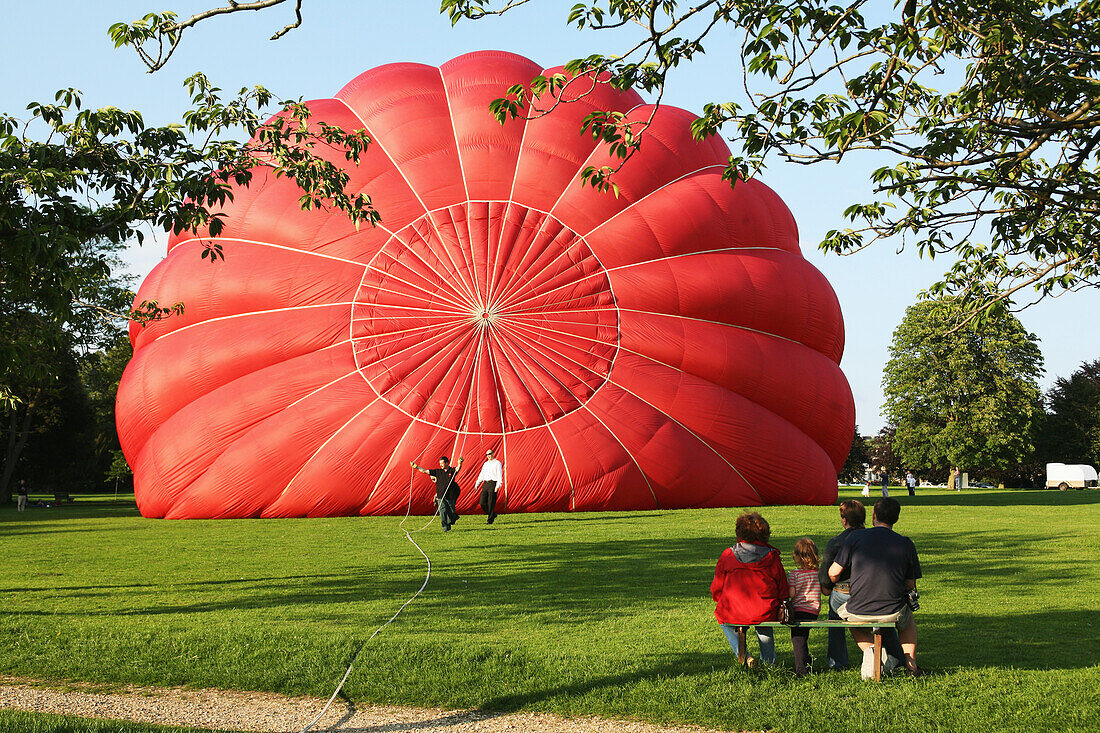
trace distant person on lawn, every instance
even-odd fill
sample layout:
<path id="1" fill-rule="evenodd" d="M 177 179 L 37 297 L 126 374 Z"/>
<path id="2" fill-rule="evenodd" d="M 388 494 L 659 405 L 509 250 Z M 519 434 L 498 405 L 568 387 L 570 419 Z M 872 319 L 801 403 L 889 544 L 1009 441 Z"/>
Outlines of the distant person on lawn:
<path id="1" fill-rule="evenodd" d="M 789 592 L 794 612 L 793 621 L 816 621 L 820 612 L 821 598 L 821 586 L 818 574 L 820 563 L 818 548 L 810 538 L 803 537 L 797 540 L 793 552 L 793 557 L 796 567 L 787 573 Z M 792 628 L 790 630 L 794 655 L 796 676 L 802 677 L 810 672 L 812 660 L 809 653 L 808 644 L 809 628 Z"/>
<path id="2" fill-rule="evenodd" d="M 24 480 L 21 479 L 18 483 L 17 488 L 17 512 L 23 512 L 27 505 L 28 495 L 28 491 Z"/>
<path id="3" fill-rule="evenodd" d="M 738 516 L 735 525 L 736 545 L 723 551 L 717 563 L 711 589 L 712 598 L 717 603 L 715 615 L 735 655 L 740 654 L 736 627 L 777 620 L 780 602 L 789 596 L 788 580 L 782 565 L 780 552 L 769 544 L 771 526 L 757 511 Z M 764 664 L 774 665 L 776 661 L 773 630 L 757 625 L 756 632 L 760 649 L 760 658 Z M 749 658 L 750 667 L 756 661 Z"/>
<path id="4" fill-rule="evenodd" d="M 909 601 L 909 592 L 916 589 L 916 580 L 922 577 L 919 560 L 912 540 L 893 531 L 900 514 L 900 505 L 895 498 L 882 498 L 874 504 L 872 528 L 852 533 L 847 539 L 829 569 L 829 577 L 835 584 L 846 570 L 850 571 L 850 598 L 837 612 L 841 619 L 897 626 L 907 669 L 916 676 L 924 675 L 915 660 L 917 637 L 916 627 Z M 872 634 L 864 629 L 852 629 L 852 634 L 863 653 L 862 679 L 872 679 L 875 667 L 881 661 L 874 658 Z"/>

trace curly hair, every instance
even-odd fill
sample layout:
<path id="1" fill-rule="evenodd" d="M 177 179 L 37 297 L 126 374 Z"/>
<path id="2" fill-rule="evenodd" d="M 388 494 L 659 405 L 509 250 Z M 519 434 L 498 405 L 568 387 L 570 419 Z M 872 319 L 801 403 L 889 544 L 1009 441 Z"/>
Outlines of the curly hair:
<path id="1" fill-rule="evenodd" d="M 770 538 L 770 524 L 757 512 L 747 512 L 738 517 L 735 524 L 735 533 L 738 541 L 754 544 L 767 544 Z"/>

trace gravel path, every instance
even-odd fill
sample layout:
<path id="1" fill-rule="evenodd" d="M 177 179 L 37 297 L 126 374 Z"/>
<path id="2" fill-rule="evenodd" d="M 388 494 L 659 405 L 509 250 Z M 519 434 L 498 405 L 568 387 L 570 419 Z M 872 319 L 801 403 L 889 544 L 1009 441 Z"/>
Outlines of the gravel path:
<path id="1" fill-rule="evenodd" d="M 130 687 L 121 692 L 101 693 L 75 685 L 65 690 L 39 686 L 32 680 L 0 676 L 0 707 L 35 712 L 61 713 L 79 716 L 258 733 L 297 733 L 324 708 L 325 700 L 303 697 L 289 697 L 267 693 Z M 467 710 L 422 709 L 385 706 L 359 708 L 339 699 L 312 730 L 345 733 L 397 733 L 403 731 L 445 731 L 459 733 L 496 733 L 526 731 L 549 733 L 718 733 L 696 727 L 664 728 L 645 723 L 594 718 L 564 719 L 553 715 L 520 713 L 496 714 Z"/>

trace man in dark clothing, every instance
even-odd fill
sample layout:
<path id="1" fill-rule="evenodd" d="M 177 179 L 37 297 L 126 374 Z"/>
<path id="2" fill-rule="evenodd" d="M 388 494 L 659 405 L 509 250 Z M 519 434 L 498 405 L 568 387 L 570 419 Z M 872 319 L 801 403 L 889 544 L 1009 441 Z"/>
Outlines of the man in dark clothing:
<path id="1" fill-rule="evenodd" d="M 448 456 L 440 456 L 438 469 L 425 469 L 412 462 L 413 468 L 428 475 L 435 484 L 436 501 L 438 505 L 443 531 L 449 531 L 451 527 L 459 517 L 456 508 L 456 503 L 459 496 L 460 490 L 455 477 L 465 459 L 460 457 L 455 466 L 451 467 Z"/>
<path id="2" fill-rule="evenodd" d="M 841 522 L 844 530 L 828 541 L 823 552 L 819 573 L 819 579 L 823 594 L 829 597 L 828 620 L 842 620 L 836 611 L 850 599 L 850 570 L 845 569 L 835 583 L 829 576 L 829 570 L 835 558 L 851 534 L 864 529 L 865 521 L 865 506 L 857 500 L 845 500 L 839 504 Z M 830 669 L 843 670 L 848 667 L 848 650 L 845 630 L 841 628 L 828 628 L 828 665 Z M 887 657 L 885 666 L 887 673 L 900 665 L 904 657 L 895 628 L 883 629 L 883 642 Z"/>
<path id="3" fill-rule="evenodd" d="M 897 625 L 906 667 L 915 675 L 923 674 L 915 660 L 917 633 L 908 600 L 909 591 L 915 590 L 916 580 L 922 576 L 914 542 L 892 530 L 900 514 L 900 506 L 894 498 L 884 498 L 876 502 L 873 512 L 873 528 L 850 534 L 829 567 L 828 576 L 836 584 L 847 569 L 850 574 L 850 599 L 836 611 L 840 617 L 849 620 L 868 622 L 882 622 L 883 626 Z M 879 660 L 874 659 L 873 638 L 867 630 L 853 629 L 852 633 L 864 655 L 861 677 L 870 679 Z"/>

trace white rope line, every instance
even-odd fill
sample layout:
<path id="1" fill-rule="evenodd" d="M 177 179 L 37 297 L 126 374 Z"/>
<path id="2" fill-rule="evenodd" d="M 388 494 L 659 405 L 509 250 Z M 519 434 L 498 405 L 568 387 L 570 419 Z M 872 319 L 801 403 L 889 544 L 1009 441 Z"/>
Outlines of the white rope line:
<path id="1" fill-rule="evenodd" d="M 473 359 L 473 365 L 470 375 L 469 387 L 460 418 L 457 424 L 459 429 L 456 432 L 456 441 L 457 443 L 459 433 L 466 429 L 468 433 L 468 426 L 466 421 L 469 408 L 473 401 L 473 393 L 478 377 L 478 367 L 480 363 L 481 351 L 484 343 L 485 335 L 484 329 L 479 329 L 477 344 Z"/>
<path id="2" fill-rule="evenodd" d="M 145 345 L 147 346 L 169 336 L 183 332 L 193 328 L 216 322 L 252 316 L 291 311 L 317 309 L 321 308 L 353 306 L 355 301 L 326 303 L 253 311 L 214 317 L 182 326 L 177 329 L 161 334 Z"/>
<path id="3" fill-rule="evenodd" d="M 493 376 L 495 389 L 500 417 L 501 425 L 501 440 L 502 446 L 501 451 L 506 458 L 509 455 L 507 451 L 507 441 L 508 431 L 506 427 L 506 419 L 501 397 L 503 390 L 503 385 L 499 378 L 496 367 L 495 362 L 491 357 L 491 351 L 489 351 L 490 358 L 489 365 Z M 501 484 L 496 493 L 503 493 L 506 502 L 507 500 L 507 483 L 502 469 Z M 492 348 L 487 337 L 487 347 Z"/>
<path id="4" fill-rule="evenodd" d="M 361 364 L 357 363 L 359 369 L 363 369 L 380 364 L 397 356 L 411 350 L 426 347 L 432 343 L 446 337 L 453 335 L 457 336 L 459 331 L 462 330 L 464 323 L 458 323 L 458 324 L 425 339 L 416 340 L 415 342 L 397 351 L 382 355 L 373 361 Z M 443 324 L 433 324 L 437 327 Z M 451 343 L 458 343 L 457 340 Z"/>
<path id="5" fill-rule="evenodd" d="M 445 103 L 454 141 L 460 169 L 460 174 L 463 184 L 463 189 L 468 202 L 470 197 L 462 156 L 462 150 L 458 140 L 456 123 L 447 85 L 446 80 L 443 76 L 442 69 L 437 67 L 439 73 L 441 86 L 443 90 Z"/>
<path id="6" fill-rule="evenodd" d="M 410 468 L 409 496 L 406 513 L 399 526 L 404 533 L 407 540 L 414 546 L 424 559 L 427 565 L 427 569 L 424 581 L 420 587 L 409 599 L 405 601 L 391 617 L 374 631 L 360 646 L 354 655 L 345 672 L 329 700 L 322 709 L 299 733 L 307 733 L 325 715 L 340 692 L 354 667 L 355 663 L 365 647 L 387 626 L 395 620 L 425 589 L 430 579 L 431 573 L 431 560 L 411 535 L 420 532 L 427 528 L 433 521 L 440 511 L 437 505 L 436 513 L 424 526 L 411 532 L 403 527 L 411 513 L 413 482 L 415 476 L 414 469 Z"/>
<path id="7" fill-rule="evenodd" d="M 278 249 L 298 254 L 303 254 L 358 266 L 365 267 L 366 263 L 333 255 L 324 254 L 319 252 L 261 240 L 249 239 L 240 237 L 220 236 L 214 237 L 190 237 L 177 243 L 176 247 L 195 242 L 201 242 L 205 239 L 216 239 L 220 242 L 235 242 Z M 325 242 L 316 246 L 327 246 L 331 242 Z"/>
<path id="8" fill-rule="evenodd" d="M 431 286 L 435 286 L 434 290 L 414 284 L 392 273 L 370 265 L 367 269 L 381 275 L 388 280 L 395 280 L 430 296 L 435 296 L 456 308 L 466 311 L 470 310 L 469 305 L 448 297 L 446 292 L 442 292 L 442 286 L 448 286 L 447 280 L 440 278 L 434 282 L 427 279 L 427 277 L 406 267 L 410 271 L 422 278 Z M 390 290 L 385 290 L 380 287 L 375 287 L 378 291 L 388 292 L 432 303 L 434 298 L 420 296 L 402 291 Z"/>
<path id="9" fill-rule="evenodd" d="M 694 170 L 684 174 L 663 184 L 636 200 L 630 203 L 622 209 L 591 229 L 583 236 L 587 237 L 637 205 L 668 187 L 680 181 L 710 169 L 716 169 L 725 170 L 725 166 L 720 164 L 711 164 Z"/>
<path id="10" fill-rule="evenodd" d="M 545 296 L 556 291 L 602 275 L 610 279 L 608 274 L 630 268 L 699 255 L 732 252 L 757 251 L 771 251 L 786 252 L 778 248 L 770 247 L 726 247 L 678 254 L 649 259 L 608 268 L 602 268 L 598 271 L 581 276 L 553 288 L 532 293 L 520 300 L 509 302 L 506 307 L 510 310 L 515 308 L 515 306 L 536 298 Z M 530 281 L 523 284 L 534 287 L 539 287 L 552 282 L 552 278 L 535 286 Z M 564 275 L 569 271 L 561 271 L 555 275 Z"/>

